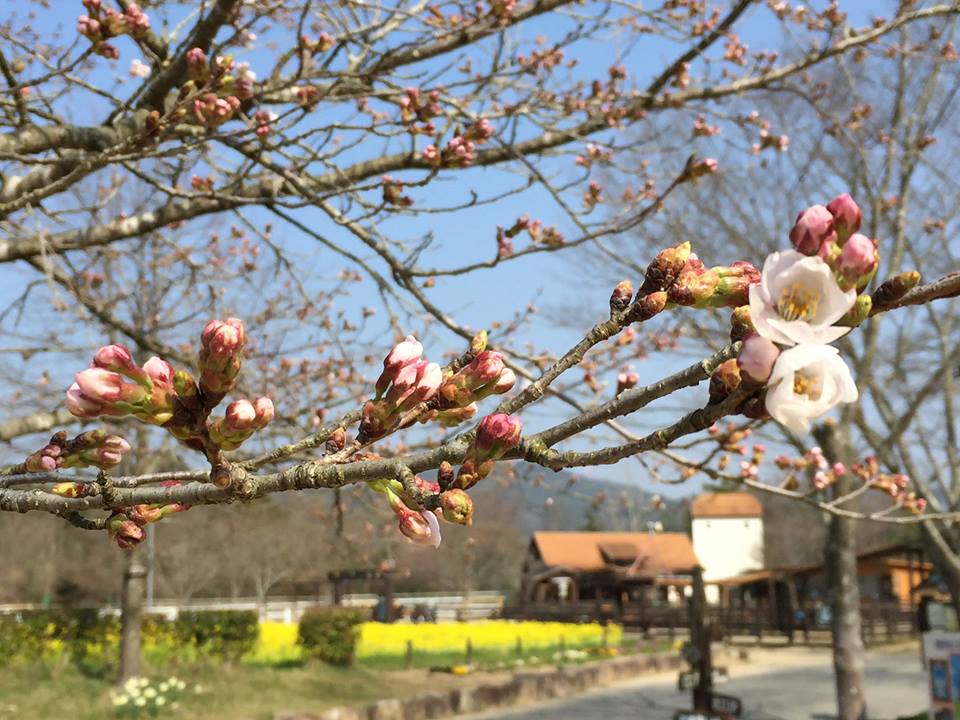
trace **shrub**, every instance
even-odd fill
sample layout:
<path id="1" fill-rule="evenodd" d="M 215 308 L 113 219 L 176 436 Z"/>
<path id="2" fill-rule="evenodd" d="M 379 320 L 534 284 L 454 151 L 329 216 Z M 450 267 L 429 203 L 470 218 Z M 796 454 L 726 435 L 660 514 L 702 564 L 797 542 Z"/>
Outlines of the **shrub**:
<path id="1" fill-rule="evenodd" d="M 360 609 L 336 607 L 311 609 L 305 612 L 299 623 L 298 642 L 302 647 L 304 656 L 314 658 L 336 665 L 348 665 L 353 661 L 359 637 L 359 625 L 367 619 L 368 613 Z"/>
<path id="2" fill-rule="evenodd" d="M 195 647 L 200 657 L 221 660 L 237 661 L 254 647 L 258 637 L 259 627 L 258 614 L 254 611 L 185 611 L 179 613 L 173 624 L 173 637 L 178 645 L 186 645 Z"/>

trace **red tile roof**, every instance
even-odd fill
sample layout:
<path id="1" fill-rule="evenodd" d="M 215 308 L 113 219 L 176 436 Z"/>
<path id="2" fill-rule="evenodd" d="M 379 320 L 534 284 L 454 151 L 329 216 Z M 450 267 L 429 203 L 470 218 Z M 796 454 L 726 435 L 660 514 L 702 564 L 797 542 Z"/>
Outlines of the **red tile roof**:
<path id="1" fill-rule="evenodd" d="M 762 517 L 762 506 L 759 500 L 752 495 L 742 492 L 726 492 L 722 493 L 709 493 L 698 496 L 691 502 L 690 513 L 693 518 L 723 518 Z"/>
<path id="2" fill-rule="evenodd" d="M 689 536 L 683 533 L 605 532 L 535 532 L 533 540 L 545 564 L 552 567 L 562 567 L 578 571 L 591 571 L 609 569 L 613 566 L 608 560 L 621 562 L 625 559 L 634 563 L 634 570 L 642 574 L 651 573 L 685 573 L 698 565 Z"/>

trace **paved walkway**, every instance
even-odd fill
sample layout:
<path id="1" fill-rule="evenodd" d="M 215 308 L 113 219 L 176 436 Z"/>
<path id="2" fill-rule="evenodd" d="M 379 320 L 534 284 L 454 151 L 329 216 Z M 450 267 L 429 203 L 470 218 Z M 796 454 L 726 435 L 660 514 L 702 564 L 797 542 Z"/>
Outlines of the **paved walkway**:
<path id="1" fill-rule="evenodd" d="M 720 692 L 739 697 L 744 704 L 743 718 L 751 720 L 826 720 L 834 717 L 835 705 L 832 666 L 829 651 L 797 648 L 772 651 L 751 651 L 750 663 L 730 667 L 730 681 L 715 688 Z M 690 692 L 679 693 L 676 688 L 676 673 L 654 675 L 620 683 L 570 699 L 553 701 L 523 708 L 496 711 L 462 717 L 471 720 L 671 720 L 676 709 L 689 707 Z M 868 654 L 867 685 L 868 711 L 872 720 L 885 720 L 914 714 L 926 708 L 927 696 L 927 681 L 916 650 L 894 652 L 872 652 Z"/>

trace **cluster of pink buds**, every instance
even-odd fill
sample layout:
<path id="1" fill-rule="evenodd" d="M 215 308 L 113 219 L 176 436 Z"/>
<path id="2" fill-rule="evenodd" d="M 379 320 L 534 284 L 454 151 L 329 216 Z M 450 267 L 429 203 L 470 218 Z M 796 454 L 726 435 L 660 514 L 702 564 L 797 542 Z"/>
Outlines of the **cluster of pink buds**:
<path id="1" fill-rule="evenodd" d="M 440 152 L 435 145 L 428 145 L 423 152 L 423 159 L 436 167 L 456 167 L 465 168 L 470 166 L 473 162 L 474 158 L 475 144 L 461 135 L 456 135 L 448 141 L 446 147 Z"/>
<path id="2" fill-rule="evenodd" d="M 143 528 L 148 524 L 157 522 L 174 513 L 186 511 L 190 507 L 182 504 L 150 505 L 141 504 L 129 507 L 114 513 L 107 519 L 107 529 L 111 538 L 122 549 L 132 549 L 147 537 Z"/>
<path id="3" fill-rule="evenodd" d="M 481 144 L 490 140 L 494 133 L 494 129 L 488 119 L 482 118 L 469 127 L 463 136 L 466 140 L 472 141 Z"/>
<path id="4" fill-rule="evenodd" d="M 673 282 L 666 288 L 668 301 L 677 305 L 700 308 L 709 307 L 727 307 L 734 308 L 748 304 L 749 287 L 754 284 L 760 282 L 760 272 L 751 264 L 744 261 L 737 261 L 728 266 L 719 266 L 707 269 L 695 254 L 690 251 L 689 243 L 685 243 L 673 249 L 672 262 L 686 254 L 684 264 L 673 278 Z"/>
<path id="5" fill-rule="evenodd" d="M 173 384 L 173 370 L 169 363 L 154 357 L 147 361 L 142 368 L 134 363 L 130 353 L 123 345 L 111 345 L 99 349 L 90 368 L 76 374 L 75 381 L 67 391 L 66 404 L 69 411 L 77 417 L 91 418 L 103 415 L 116 417 L 131 415 L 145 423 L 163 425 L 172 417 L 175 394 Z"/>
<path id="6" fill-rule="evenodd" d="M 773 149 L 780 152 L 786 152 L 789 147 L 789 136 L 785 134 L 776 135 L 772 134 L 766 129 L 762 129 L 759 136 L 760 140 L 752 146 L 752 153 L 758 154 L 765 149 Z"/>
<path id="7" fill-rule="evenodd" d="M 443 381 L 439 390 L 440 407 L 445 410 L 451 408 L 464 408 L 484 398 L 494 394 L 505 394 L 515 385 L 516 377 L 512 370 L 506 366 L 502 353 L 490 350 L 483 350 L 477 354 L 471 362 L 455 373 L 449 370 L 444 373 Z"/>
<path id="8" fill-rule="evenodd" d="M 200 123 L 211 127 L 215 127 L 229 120 L 241 106 L 241 101 L 236 96 L 232 95 L 221 97 L 212 92 L 206 92 L 194 100 L 192 108 L 195 117 Z"/>
<path id="9" fill-rule="evenodd" d="M 318 35 L 317 40 L 312 40 L 306 36 L 301 36 L 300 40 L 301 46 L 307 54 L 314 55 L 321 52 L 325 52 L 332 48 L 335 43 L 334 38 L 328 32 L 324 31 Z"/>
<path id="10" fill-rule="evenodd" d="M 235 401 L 227 406 L 225 416 L 212 422 L 209 426 L 209 433 L 212 440 L 223 450 L 235 450 L 256 431 L 264 428 L 273 420 L 275 411 L 273 403 L 269 398 L 261 397 L 252 403 L 248 400 L 243 399 Z"/>
<path id="11" fill-rule="evenodd" d="M 312 85 L 297 86 L 295 93 L 298 104 L 303 108 L 310 109 L 316 106 L 320 100 L 320 91 L 316 86 Z"/>
<path id="12" fill-rule="evenodd" d="M 584 203 L 586 207 L 591 209 L 597 205 L 603 203 L 604 199 L 602 195 L 602 187 L 597 181 L 593 180 L 589 183 L 587 191 L 583 197 Z"/>
<path id="13" fill-rule="evenodd" d="M 68 441 L 66 431 L 60 431 L 53 435 L 47 445 L 26 458 L 24 465 L 27 472 L 45 472 L 69 468 L 95 467 L 106 470 L 116 466 L 122 461 L 124 454 L 130 451 L 131 447 L 122 437 L 107 434 L 104 430 L 92 430 L 80 434 Z"/>
<path id="14" fill-rule="evenodd" d="M 253 121 L 256 128 L 255 133 L 258 137 L 263 138 L 267 136 L 271 131 L 271 125 L 276 121 L 278 116 L 275 113 L 262 109 L 255 112 L 253 116 Z"/>
<path id="15" fill-rule="evenodd" d="M 128 4 L 122 13 L 110 7 L 104 7 L 101 0 L 82 0 L 88 14 L 79 15 L 76 26 L 78 33 L 89 39 L 93 46 L 94 52 L 109 59 L 119 59 L 119 49 L 106 41 L 111 38 L 126 34 L 136 38 L 143 38 L 150 31 L 150 22 L 148 16 L 142 12 L 137 4 L 133 3 Z"/>
<path id="16" fill-rule="evenodd" d="M 507 26 L 513 19 L 517 4 L 516 0 L 490 0 L 490 4 L 489 15 L 496 18 L 501 26 Z M 482 6 L 478 3 L 478 14 L 480 14 Z"/>
<path id="17" fill-rule="evenodd" d="M 211 320 L 205 327 L 201 335 L 201 348 L 199 353 L 200 389 L 205 395 L 212 397 L 221 397 L 232 390 L 242 364 L 242 354 L 246 341 L 245 327 L 239 318 L 228 318 L 224 320 Z"/>
<path id="18" fill-rule="evenodd" d="M 861 223 L 861 210 L 848 194 L 842 194 L 830 202 L 827 206 L 813 205 L 799 214 L 790 235 L 791 242 L 798 251 L 806 255 L 821 257 L 833 270 L 838 283 L 843 290 L 854 288 L 859 290 L 866 286 L 875 273 L 879 264 L 879 254 L 876 241 L 858 233 Z"/>
<path id="19" fill-rule="evenodd" d="M 720 127 L 718 126 L 708 124 L 704 115 L 699 115 L 693 125 L 693 135 L 696 137 L 712 137 L 718 135 L 720 132 Z"/>
<path id="20" fill-rule="evenodd" d="M 376 383 L 376 396 L 364 405 L 358 440 L 365 441 L 377 439 L 397 428 L 415 421 L 418 416 L 408 417 L 409 412 L 430 400 L 437 394 L 443 379 L 443 372 L 438 364 L 428 362 L 422 358 L 423 347 L 413 336 L 409 336 L 394 347 L 383 361 L 383 370 Z"/>
<path id="21" fill-rule="evenodd" d="M 724 51 L 724 59 L 735 64 L 742 66 L 746 64 L 747 46 L 740 40 L 738 36 L 734 34 L 729 34 L 727 38 Z"/>
<path id="22" fill-rule="evenodd" d="M 440 91 L 435 89 L 424 98 L 420 90 L 414 87 L 407 87 L 400 102 L 402 122 L 409 127 L 411 134 L 421 133 L 426 134 L 433 134 L 436 130 L 432 120 L 443 112 L 440 104 Z M 416 126 L 417 121 L 424 124 L 420 126 Z"/>
<path id="23" fill-rule="evenodd" d="M 851 472 L 870 487 L 881 491 L 890 496 L 896 505 L 916 514 L 921 514 L 926 508 L 927 503 L 925 499 L 917 496 L 915 492 L 907 491 L 911 481 L 907 475 L 896 473 L 887 473 L 881 472 L 877 459 L 873 456 L 869 456 L 862 461 L 851 466 Z"/>
<path id="24" fill-rule="evenodd" d="M 575 161 L 576 164 L 583 167 L 589 167 L 595 163 L 610 163 L 613 159 L 613 151 L 591 143 L 586 144 L 584 153 L 576 156 Z"/>
<path id="25" fill-rule="evenodd" d="M 468 489 L 487 476 L 492 471 L 495 461 L 520 444 L 522 425 L 520 418 L 502 413 L 484 417 L 478 426 L 473 444 L 468 450 L 455 479 L 453 486 L 464 490 Z"/>

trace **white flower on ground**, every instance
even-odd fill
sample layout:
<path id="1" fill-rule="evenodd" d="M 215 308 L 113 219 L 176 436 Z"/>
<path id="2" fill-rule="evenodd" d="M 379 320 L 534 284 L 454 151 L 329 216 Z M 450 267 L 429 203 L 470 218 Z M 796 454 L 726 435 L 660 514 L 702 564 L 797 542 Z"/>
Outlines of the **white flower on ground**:
<path id="1" fill-rule="evenodd" d="M 857 293 L 852 289 L 846 292 L 841 290 L 830 267 L 820 257 L 803 255 L 793 249 L 770 254 L 764 263 L 760 283 L 751 285 L 749 291 L 751 319 L 758 334 L 775 342 L 785 345 L 830 343 L 849 332 L 850 328 L 832 326 L 855 304 Z"/>
<path id="2" fill-rule="evenodd" d="M 800 345 L 785 351 L 778 357 L 769 380 L 765 404 L 767 410 L 773 418 L 793 432 L 801 434 L 808 432 L 812 421 L 822 416 L 839 403 L 847 403 L 857 401 L 858 391 L 848 367 L 834 347 L 826 345 Z"/>

